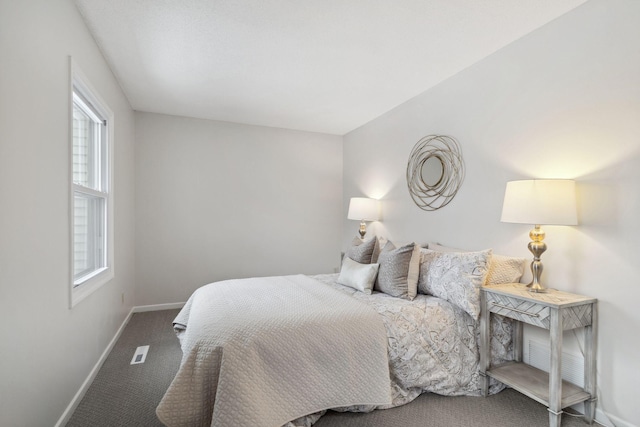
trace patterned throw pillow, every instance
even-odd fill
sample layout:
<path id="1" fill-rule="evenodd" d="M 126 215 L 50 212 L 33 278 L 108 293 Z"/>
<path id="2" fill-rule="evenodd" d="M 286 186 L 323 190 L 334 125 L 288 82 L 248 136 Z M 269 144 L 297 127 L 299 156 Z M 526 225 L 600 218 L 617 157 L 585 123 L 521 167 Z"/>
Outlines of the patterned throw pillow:
<path id="1" fill-rule="evenodd" d="M 377 239 L 375 238 L 370 239 L 359 244 L 354 240 L 354 245 L 349 248 L 345 253 L 345 257 L 362 264 L 367 264 L 371 263 L 372 256 L 373 252 Z"/>
<path id="2" fill-rule="evenodd" d="M 413 300 L 417 294 L 417 285 L 420 266 L 421 253 L 419 245 L 412 243 L 397 249 L 391 242 L 388 242 L 381 252 L 378 258 L 379 267 L 377 280 L 374 289 L 392 296 L 406 299 Z"/>
<path id="3" fill-rule="evenodd" d="M 461 308 L 477 320 L 480 312 L 479 290 L 481 286 L 485 282 L 492 253 L 491 249 L 477 252 L 447 252 L 423 251 L 422 262 L 420 269 L 420 277 L 418 288 L 420 292 L 428 294 L 444 299 Z"/>
<path id="4" fill-rule="evenodd" d="M 371 294 L 378 272 L 379 264 L 362 264 L 352 260 L 349 258 L 345 258 L 337 282 L 340 284 L 353 288 L 366 294 Z"/>
<path id="5" fill-rule="evenodd" d="M 515 257 L 511 257 L 502 255 L 494 254 L 491 259 L 490 265 L 485 284 L 489 285 L 511 283 L 519 283 L 524 273 L 524 272 L 527 261 L 525 258 Z"/>

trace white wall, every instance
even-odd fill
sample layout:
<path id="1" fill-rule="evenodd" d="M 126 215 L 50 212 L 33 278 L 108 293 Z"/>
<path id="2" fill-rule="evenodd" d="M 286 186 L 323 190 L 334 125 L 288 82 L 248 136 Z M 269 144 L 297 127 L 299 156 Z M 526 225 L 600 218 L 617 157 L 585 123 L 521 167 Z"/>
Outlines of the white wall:
<path id="1" fill-rule="evenodd" d="M 340 263 L 340 251 L 342 192 L 342 138 L 337 136 L 136 112 L 136 284 L 136 304 L 151 304 L 185 301 L 195 289 L 210 282 L 231 278 L 288 274 L 332 272 Z"/>
<path id="2" fill-rule="evenodd" d="M 372 230 L 396 240 L 438 241 L 448 245 L 469 249 L 493 247 L 496 252 L 528 257 L 528 225 L 499 223 L 505 183 L 509 180 L 528 178 L 572 178 L 578 181 L 579 227 L 546 227 L 548 250 L 543 257 L 547 282 L 551 287 L 598 297 L 600 310 L 599 365 L 599 405 L 618 426 L 640 424 L 640 408 L 636 391 L 640 378 L 638 367 L 640 312 L 637 308 L 639 299 L 640 219 L 640 24 L 640 2 L 623 0 L 593 0 L 525 37 L 394 110 L 345 136 L 344 159 L 344 219 L 348 197 L 366 195 L 383 199 L 383 222 L 373 224 Z M 406 187 L 405 174 L 409 152 L 422 136 L 439 133 L 454 136 L 461 144 L 467 172 L 465 183 L 451 204 L 436 212 L 421 211 L 411 200 Z M 344 220 L 343 248 L 347 246 L 357 227 L 353 222 Z"/>
<path id="3" fill-rule="evenodd" d="M 0 426 L 50 426 L 55 424 L 110 341 L 131 307 L 134 282 L 134 208 L 133 197 L 134 114 L 71 0 L 2 1 L 0 6 L 0 309 L 3 319 L 0 337 Z M 69 55 L 71 55 L 115 114 L 115 278 L 70 311 L 68 307 L 68 289 L 70 281 L 69 202 Z M 121 304 L 121 293 L 125 293 L 126 304 Z"/>

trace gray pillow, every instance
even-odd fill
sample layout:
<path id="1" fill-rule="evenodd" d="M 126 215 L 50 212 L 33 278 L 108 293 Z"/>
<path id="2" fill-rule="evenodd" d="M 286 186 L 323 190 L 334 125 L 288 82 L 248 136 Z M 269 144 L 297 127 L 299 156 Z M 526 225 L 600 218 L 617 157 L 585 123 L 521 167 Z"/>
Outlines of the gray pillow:
<path id="1" fill-rule="evenodd" d="M 375 243 L 372 255 L 371 263 L 377 263 L 377 262 L 379 255 L 385 246 L 388 241 L 386 238 L 381 237 L 377 237 Z"/>
<path id="2" fill-rule="evenodd" d="M 370 264 L 372 259 L 373 250 L 377 240 L 375 237 L 371 239 L 358 244 L 354 240 L 354 245 L 349 248 L 345 253 L 345 257 L 362 264 Z"/>
<path id="3" fill-rule="evenodd" d="M 379 265 L 378 276 L 374 289 L 392 296 L 406 299 L 413 300 L 417 294 L 417 286 L 421 257 L 420 248 L 415 242 L 397 249 L 392 243 L 388 242 L 381 252 L 377 260 Z"/>

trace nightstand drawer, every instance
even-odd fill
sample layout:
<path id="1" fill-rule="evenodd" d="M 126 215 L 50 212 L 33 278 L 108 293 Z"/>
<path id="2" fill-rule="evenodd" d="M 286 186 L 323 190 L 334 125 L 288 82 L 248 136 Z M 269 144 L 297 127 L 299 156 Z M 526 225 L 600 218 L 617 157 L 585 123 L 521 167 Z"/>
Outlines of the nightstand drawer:
<path id="1" fill-rule="evenodd" d="M 493 313 L 517 320 L 521 322 L 548 329 L 550 328 L 550 311 L 549 307 L 524 300 L 493 293 L 487 293 L 487 300 L 489 311 Z"/>

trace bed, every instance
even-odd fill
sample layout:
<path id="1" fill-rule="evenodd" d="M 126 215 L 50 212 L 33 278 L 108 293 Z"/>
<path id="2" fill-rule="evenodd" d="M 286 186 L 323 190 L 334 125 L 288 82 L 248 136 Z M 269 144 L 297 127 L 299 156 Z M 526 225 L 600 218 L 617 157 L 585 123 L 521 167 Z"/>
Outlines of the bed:
<path id="1" fill-rule="evenodd" d="M 196 291 L 173 322 L 183 351 L 183 358 L 178 372 L 156 411 L 160 420 L 169 427 L 246 425 L 272 427 L 309 427 L 328 410 L 364 412 L 404 405 L 425 391 L 445 395 L 481 396 L 478 368 L 478 313 L 466 300 L 476 294 L 479 282 L 487 283 L 492 255 L 490 250 L 469 254 L 426 251 L 415 244 L 384 250 L 377 241 L 378 254 L 367 250 L 361 258 L 357 250 L 344 259 L 370 261 L 357 264 L 356 285 L 346 280 L 348 268 L 344 266 L 340 274 L 304 275 L 229 280 L 206 285 Z M 492 315 L 492 364 L 512 360 L 511 322 Z M 390 275 L 398 286 L 390 288 L 377 282 Z M 360 282 L 367 281 L 375 264 L 375 278 L 368 289 Z M 492 380 L 489 393 L 496 393 L 504 387 Z M 438 283 L 446 285 L 438 290 Z"/>

